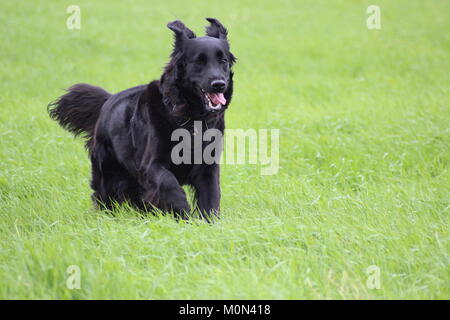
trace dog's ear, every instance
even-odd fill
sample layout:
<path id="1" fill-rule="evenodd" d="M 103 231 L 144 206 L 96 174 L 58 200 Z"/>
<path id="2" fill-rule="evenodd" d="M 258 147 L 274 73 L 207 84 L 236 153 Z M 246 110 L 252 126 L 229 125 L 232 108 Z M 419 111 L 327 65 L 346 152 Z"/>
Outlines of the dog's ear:
<path id="1" fill-rule="evenodd" d="M 174 32 L 175 36 L 175 47 L 176 47 L 181 44 L 182 41 L 187 39 L 191 39 L 196 37 L 195 33 L 184 25 L 181 21 L 177 20 L 167 23 L 167 27 Z"/>
<path id="2" fill-rule="evenodd" d="M 206 27 L 206 35 L 208 36 L 226 40 L 228 32 L 226 28 L 216 19 L 212 18 L 206 18 L 206 20 L 210 22 L 210 25 Z"/>
<path id="3" fill-rule="evenodd" d="M 230 59 L 230 63 L 232 67 L 236 62 L 237 58 L 230 52 L 229 51 Z"/>
<path id="4" fill-rule="evenodd" d="M 206 27 L 206 35 L 211 37 L 215 37 L 221 39 L 228 41 L 227 37 L 228 33 L 227 29 L 216 19 L 214 18 L 206 18 L 206 20 L 210 22 L 210 25 Z M 231 67 L 236 62 L 236 58 L 230 51 L 229 53 L 230 63 Z"/>

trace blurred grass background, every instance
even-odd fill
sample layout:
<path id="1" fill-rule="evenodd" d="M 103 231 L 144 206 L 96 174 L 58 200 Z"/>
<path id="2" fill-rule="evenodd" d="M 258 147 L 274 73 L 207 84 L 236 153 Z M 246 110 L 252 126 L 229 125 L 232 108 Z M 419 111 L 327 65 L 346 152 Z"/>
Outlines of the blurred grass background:
<path id="1" fill-rule="evenodd" d="M 0 298 L 45 299 L 104 299 L 239 298 L 290 299 L 449 298 L 449 139 L 450 1 L 376 1 L 381 8 L 382 30 L 368 30 L 366 9 L 373 1 L 141 1 L 0 1 L 0 213 Z M 125 206 L 116 218 L 91 209 L 89 182 L 90 166 L 81 140 L 75 140 L 47 117 L 46 104 L 61 94 L 63 89 L 77 82 L 93 83 L 114 93 L 159 77 L 171 51 L 172 35 L 165 24 L 178 18 L 199 35 L 203 33 L 206 17 L 216 17 L 228 28 L 231 47 L 238 60 L 235 70 L 235 94 L 226 118 L 228 128 L 280 128 L 280 172 L 273 176 L 261 176 L 259 166 L 222 166 L 222 220 L 216 224 L 181 224 L 168 217 L 143 217 Z M 66 8 L 73 3 L 81 7 L 81 30 L 66 29 Z M 81 270 L 81 290 L 71 290 L 66 287 L 68 265 L 78 265 Z M 368 289 L 366 269 L 373 264 L 381 268 L 381 290 Z"/>

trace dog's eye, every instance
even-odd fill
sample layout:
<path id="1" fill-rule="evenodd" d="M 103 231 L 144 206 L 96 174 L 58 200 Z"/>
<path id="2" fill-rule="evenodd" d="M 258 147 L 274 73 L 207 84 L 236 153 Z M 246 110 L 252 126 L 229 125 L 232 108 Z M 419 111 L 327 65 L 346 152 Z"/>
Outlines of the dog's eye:
<path id="1" fill-rule="evenodd" d="M 196 64 L 202 65 L 206 63 L 206 56 L 202 54 L 200 54 L 195 61 Z"/>

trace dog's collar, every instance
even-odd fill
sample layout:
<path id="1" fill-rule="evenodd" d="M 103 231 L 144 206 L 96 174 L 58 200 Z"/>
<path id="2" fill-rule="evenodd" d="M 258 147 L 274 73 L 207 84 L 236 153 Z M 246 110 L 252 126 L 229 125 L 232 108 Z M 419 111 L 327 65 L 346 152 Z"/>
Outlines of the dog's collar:
<path id="1" fill-rule="evenodd" d="M 195 117 L 181 116 L 176 117 L 175 122 L 177 127 L 179 128 L 183 128 L 187 130 L 193 135 L 197 134 L 197 130 L 195 126 L 195 122 L 197 121 L 201 121 L 203 126 L 205 127 L 205 130 L 208 130 L 211 125 L 211 120 L 215 119 L 216 121 L 219 116 L 220 116 L 224 114 L 225 109 L 215 112 L 209 112 Z"/>

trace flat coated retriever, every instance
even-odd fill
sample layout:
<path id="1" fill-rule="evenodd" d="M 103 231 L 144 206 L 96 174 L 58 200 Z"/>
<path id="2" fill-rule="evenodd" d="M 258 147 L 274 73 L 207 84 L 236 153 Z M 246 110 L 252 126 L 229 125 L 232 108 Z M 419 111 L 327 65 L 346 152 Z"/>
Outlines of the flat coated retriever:
<path id="1" fill-rule="evenodd" d="M 170 61 L 166 66 L 160 79 L 112 95 L 101 88 L 87 84 L 74 84 L 65 94 L 49 105 L 49 115 L 63 127 L 76 135 L 83 135 L 87 140 L 86 144 L 92 164 L 92 175 L 91 186 L 94 191 L 92 197 L 96 205 L 102 208 L 113 209 L 115 203 L 121 204 L 125 201 L 142 210 L 150 210 L 155 207 L 166 212 L 173 212 L 176 217 L 187 219 L 191 210 L 182 185 L 190 185 L 195 193 L 196 206 L 202 217 L 207 220 L 219 215 L 220 205 L 219 163 L 208 164 L 204 162 L 197 164 L 175 164 L 171 158 L 171 151 L 176 143 L 171 138 L 172 132 L 178 128 L 186 128 L 194 135 L 193 121 L 200 121 L 204 127 L 218 129 L 223 135 L 224 127 L 224 113 L 231 101 L 233 89 L 233 73 L 231 69 L 236 59 L 230 51 L 227 36 L 227 31 L 217 19 L 207 18 L 209 24 L 206 28 L 206 36 L 198 37 L 180 21 L 173 21 L 166 26 L 174 32 L 175 42 Z M 203 150 L 210 142 L 202 142 Z"/>

